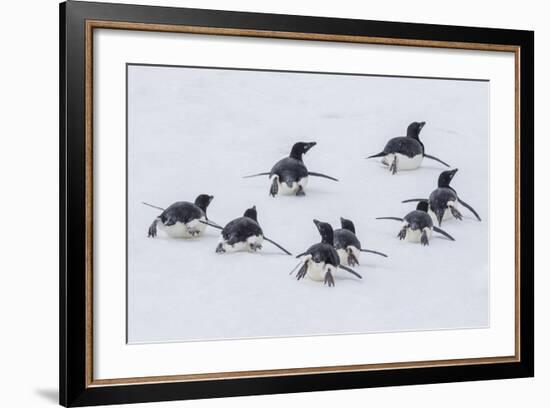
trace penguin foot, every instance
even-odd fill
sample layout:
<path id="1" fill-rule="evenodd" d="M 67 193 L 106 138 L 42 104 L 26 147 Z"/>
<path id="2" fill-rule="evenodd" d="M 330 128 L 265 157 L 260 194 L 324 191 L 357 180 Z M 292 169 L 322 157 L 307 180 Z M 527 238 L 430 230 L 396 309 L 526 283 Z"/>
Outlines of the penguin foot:
<path id="1" fill-rule="evenodd" d="M 460 220 L 462 220 L 463 216 L 462 215 L 455 207 L 451 206 L 450 207 L 451 214 L 457 219 Z"/>
<path id="2" fill-rule="evenodd" d="M 270 196 L 275 197 L 278 193 L 278 180 L 277 178 L 273 178 L 272 184 L 270 188 L 270 193 L 269 191 Z"/>
<path id="3" fill-rule="evenodd" d="M 397 236 L 400 240 L 404 240 L 406 236 L 407 232 L 407 226 L 404 226 L 399 232 Z"/>
<path id="4" fill-rule="evenodd" d="M 223 246 L 223 243 L 220 242 L 216 248 L 215 252 L 219 254 L 224 253 L 226 252 Z"/>
<path id="5" fill-rule="evenodd" d="M 397 173 L 397 157 L 395 154 L 389 169 L 393 176 L 394 175 Z"/>
<path id="6" fill-rule="evenodd" d="M 300 280 L 305 277 L 305 276 L 307 272 L 308 265 L 306 261 L 298 271 L 296 275 L 297 280 Z"/>
<path id="7" fill-rule="evenodd" d="M 421 238 L 421 245 L 423 246 L 427 246 L 429 245 L 429 241 L 426 230 L 425 229 L 422 233 Z"/>
<path id="8" fill-rule="evenodd" d="M 250 246 L 250 250 L 253 252 L 255 252 L 262 249 L 262 245 L 260 244 L 256 244 L 252 243 L 248 246 Z"/>
<path id="9" fill-rule="evenodd" d="M 296 193 L 296 196 L 305 196 L 305 192 L 302 186 L 300 185 Z"/>
<path id="10" fill-rule="evenodd" d="M 332 274 L 330 271 L 326 271 L 328 272 L 325 275 L 324 284 L 330 286 L 328 287 L 335 286 L 335 284 L 334 279 Z"/>
<path id="11" fill-rule="evenodd" d="M 150 237 L 155 238 L 157 235 L 157 223 L 158 219 L 156 219 L 151 225 L 148 230 L 148 237 Z"/>
<path id="12" fill-rule="evenodd" d="M 356 266 L 360 265 L 359 264 L 358 260 L 350 249 L 348 249 L 348 257 L 347 261 L 348 265 L 352 267 Z"/>

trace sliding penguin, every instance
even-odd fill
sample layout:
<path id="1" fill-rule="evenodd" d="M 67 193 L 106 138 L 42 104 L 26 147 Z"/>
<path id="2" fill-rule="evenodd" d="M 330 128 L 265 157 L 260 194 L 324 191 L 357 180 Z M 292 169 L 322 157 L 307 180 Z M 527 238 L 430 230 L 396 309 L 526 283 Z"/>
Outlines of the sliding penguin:
<path id="1" fill-rule="evenodd" d="M 420 140 L 419 135 L 426 122 L 412 122 L 407 129 L 407 135 L 404 137 L 396 137 L 389 140 L 386 145 L 383 151 L 377 154 L 368 157 L 366 159 L 382 157 L 382 164 L 389 166 L 390 173 L 395 174 L 399 170 L 412 170 L 417 168 L 421 165 L 423 158 L 428 158 L 436 161 L 447 167 L 451 167 L 448 164 L 437 158 L 425 153 L 424 145 Z"/>
<path id="2" fill-rule="evenodd" d="M 438 187 L 430 195 L 428 200 L 429 206 L 428 212 L 437 223 L 440 227 L 442 221 L 451 218 L 451 216 L 459 220 L 462 220 L 462 215 L 457 207 L 457 202 L 471 211 L 478 221 L 482 221 L 477 212 L 468 204 L 460 199 L 455 189 L 450 186 L 450 183 L 458 170 L 459 169 L 453 169 L 441 173 L 438 179 Z M 422 201 L 426 199 L 409 199 L 402 202 L 404 203 L 409 202 Z"/>
<path id="3" fill-rule="evenodd" d="M 216 249 L 216 253 L 235 252 L 242 251 L 255 252 L 262 249 L 262 244 L 264 240 L 269 242 L 276 246 L 288 255 L 292 255 L 291 253 L 275 242 L 264 236 L 262 229 L 257 220 L 257 211 L 255 205 L 245 211 L 243 216 L 230 221 L 224 228 L 204 220 L 200 222 L 221 230 L 221 236 L 220 241 Z"/>
<path id="4" fill-rule="evenodd" d="M 386 254 L 372 250 L 362 248 L 360 242 L 355 234 L 355 228 L 352 221 L 341 217 L 340 219 L 342 228 L 334 230 L 334 246 L 339 256 L 340 262 L 344 265 L 354 266 L 359 265 L 360 252 L 373 253 L 387 258 Z"/>
<path id="5" fill-rule="evenodd" d="M 312 246 L 305 252 L 297 256 L 297 258 L 302 258 L 303 263 L 296 276 L 297 280 L 303 279 L 306 275 L 311 279 L 317 281 L 324 281 L 324 285 L 334 286 L 334 275 L 337 269 L 340 268 L 354 275 L 360 279 L 362 279 L 361 275 L 340 263 L 340 259 L 334 245 L 334 233 L 331 225 L 317 220 L 313 220 L 320 234 L 322 239 L 321 243 L 316 244 Z"/>
<path id="6" fill-rule="evenodd" d="M 431 236 L 433 231 L 443 235 L 454 242 L 454 238 L 446 232 L 433 225 L 433 221 L 430 215 L 427 213 L 428 209 L 428 201 L 422 201 L 417 204 L 417 209 L 407 214 L 404 218 L 392 217 L 379 217 L 376 219 L 386 219 L 400 221 L 403 223 L 401 229 L 398 234 L 399 239 L 411 242 L 419 242 L 424 246 L 429 245 L 429 239 Z"/>
<path id="7" fill-rule="evenodd" d="M 170 238 L 191 238 L 200 236 L 205 231 L 206 225 L 200 221 L 208 220 L 206 213 L 208 207 L 214 197 L 212 195 L 202 194 L 195 199 L 194 203 L 183 201 L 174 203 L 165 209 L 143 202 L 146 205 L 163 211 L 153 222 L 149 228 L 148 233 L 148 237 L 157 237 L 157 227 L 166 233 Z"/>
<path id="8" fill-rule="evenodd" d="M 305 195 L 305 188 L 307 185 L 309 176 L 322 177 L 335 181 L 339 181 L 337 179 L 320 173 L 308 171 L 303 161 L 303 155 L 309 151 L 312 147 L 316 145 L 316 142 L 304 143 L 306 142 L 299 142 L 294 144 L 289 156 L 278 161 L 273 167 L 270 172 L 264 172 L 243 177 L 248 178 L 268 175 L 271 181 L 270 194 L 273 198 L 279 194 L 301 196 Z"/>

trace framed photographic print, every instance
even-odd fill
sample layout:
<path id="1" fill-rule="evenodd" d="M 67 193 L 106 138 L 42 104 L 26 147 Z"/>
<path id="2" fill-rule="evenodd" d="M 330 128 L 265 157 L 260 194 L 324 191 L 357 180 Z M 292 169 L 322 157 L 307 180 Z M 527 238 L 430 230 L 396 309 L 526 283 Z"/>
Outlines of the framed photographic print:
<path id="1" fill-rule="evenodd" d="M 60 6 L 60 143 L 61 149 L 60 336 L 60 404 L 79 406 L 534 376 L 533 151 L 534 33 L 525 31 L 67 1 Z"/>

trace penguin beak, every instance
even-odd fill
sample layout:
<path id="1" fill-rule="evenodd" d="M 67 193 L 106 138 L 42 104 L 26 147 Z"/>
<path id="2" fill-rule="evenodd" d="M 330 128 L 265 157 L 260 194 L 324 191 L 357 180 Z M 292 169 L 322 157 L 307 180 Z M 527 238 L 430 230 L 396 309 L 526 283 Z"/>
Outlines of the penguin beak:
<path id="1" fill-rule="evenodd" d="M 438 226 L 441 226 L 442 218 L 443 218 L 443 214 L 439 212 L 437 214 Z"/>
<path id="2" fill-rule="evenodd" d="M 305 152 L 309 151 L 309 150 L 317 144 L 316 142 L 310 142 L 305 145 Z"/>
<path id="3" fill-rule="evenodd" d="M 209 199 L 211 202 L 214 198 L 214 196 L 212 195 L 211 196 L 210 194 Z"/>
<path id="4" fill-rule="evenodd" d="M 419 125 L 419 130 L 420 130 L 425 126 L 426 122 L 422 121 L 424 122 L 420 122 Z"/>
<path id="5" fill-rule="evenodd" d="M 319 220 L 315 219 L 313 221 L 316 226 L 319 227 L 320 223 L 321 223 Z"/>
<path id="6" fill-rule="evenodd" d="M 453 176 L 457 173 L 458 169 L 457 167 L 455 170 L 454 168 L 451 172 L 452 177 Z"/>

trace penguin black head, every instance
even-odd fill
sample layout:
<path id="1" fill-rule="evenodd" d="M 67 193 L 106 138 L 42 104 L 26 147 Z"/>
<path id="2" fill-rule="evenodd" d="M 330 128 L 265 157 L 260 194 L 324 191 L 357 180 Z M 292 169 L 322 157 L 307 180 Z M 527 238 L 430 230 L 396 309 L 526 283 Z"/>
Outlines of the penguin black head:
<path id="1" fill-rule="evenodd" d="M 194 204 L 201 208 L 205 213 L 207 208 L 213 199 L 214 197 L 211 195 L 204 194 L 200 194 L 195 200 Z"/>
<path id="2" fill-rule="evenodd" d="M 247 217 L 252 219 L 257 222 L 257 213 L 256 206 L 253 206 L 245 211 L 244 213 L 244 217 Z"/>
<path id="3" fill-rule="evenodd" d="M 324 243 L 332 245 L 334 244 L 334 235 L 333 230 L 330 224 L 314 219 L 313 221 L 317 228 L 320 234 L 322 239 L 322 243 Z"/>
<path id="4" fill-rule="evenodd" d="M 293 145 L 290 155 L 291 159 L 292 158 L 300 160 L 302 159 L 302 155 L 308 152 L 312 147 L 316 145 L 316 142 L 298 142 Z"/>
<path id="5" fill-rule="evenodd" d="M 355 234 L 355 228 L 353 223 L 351 220 L 341 217 L 340 220 L 342 229 L 345 229 L 350 231 Z"/>
<path id="6" fill-rule="evenodd" d="M 419 135 L 421 130 L 425 126 L 426 122 L 413 122 L 408 126 L 407 131 L 407 137 L 411 137 L 417 139 L 419 139 Z"/>
<path id="7" fill-rule="evenodd" d="M 449 187 L 450 183 L 458 170 L 459 169 L 452 169 L 454 170 L 443 171 L 440 175 L 438 179 L 438 187 Z"/>
<path id="8" fill-rule="evenodd" d="M 419 211 L 428 212 L 429 205 L 427 200 L 421 200 L 417 205 L 416 209 Z"/>

